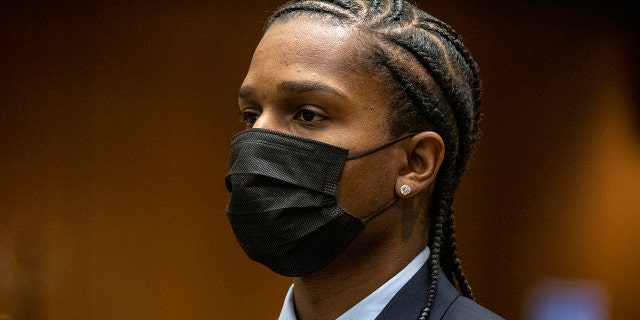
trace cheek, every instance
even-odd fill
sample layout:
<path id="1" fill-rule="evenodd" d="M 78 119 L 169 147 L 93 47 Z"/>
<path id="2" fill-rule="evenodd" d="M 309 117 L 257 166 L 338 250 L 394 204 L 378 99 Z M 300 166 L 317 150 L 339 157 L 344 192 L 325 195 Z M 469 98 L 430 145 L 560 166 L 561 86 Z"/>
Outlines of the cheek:
<path id="1" fill-rule="evenodd" d="M 350 161 L 347 162 L 340 183 L 338 191 L 338 203 L 344 210 L 358 218 L 364 218 L 377 210 L 393 198 L 395 191 L 395 183 L 396 175 L 390 164 L 385 161 L 389 157 L 381 157 L 385 152 Z"/>

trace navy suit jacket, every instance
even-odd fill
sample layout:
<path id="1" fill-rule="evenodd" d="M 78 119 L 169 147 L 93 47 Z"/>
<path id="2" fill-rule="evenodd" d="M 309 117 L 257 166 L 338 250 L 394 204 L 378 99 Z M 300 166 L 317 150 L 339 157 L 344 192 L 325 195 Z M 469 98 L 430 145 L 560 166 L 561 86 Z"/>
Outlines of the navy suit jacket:
<path id="1" fill-rule="evenodd" d="M 437 294 L 429 320 L 495 320 L 504 319 L 473 301 L 465 297 L 459 296 L 458 292 L 445 276 L 442 273 L 439 277 Z M 374 320 L 408 320 L 417 319 L 424 307 L 427 297 L 429 282 L 428 261 L 392 299 L 378 316 Z"/>

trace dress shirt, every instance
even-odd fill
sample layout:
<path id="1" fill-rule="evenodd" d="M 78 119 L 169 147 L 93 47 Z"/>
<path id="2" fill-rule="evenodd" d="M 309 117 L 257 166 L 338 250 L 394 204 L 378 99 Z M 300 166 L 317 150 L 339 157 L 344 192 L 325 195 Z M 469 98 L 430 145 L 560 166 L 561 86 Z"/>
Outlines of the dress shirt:
<path id="1" fill-rule="evenodd" d="M 335 320 L 359 320 L 374 319 L 384 308 L 395 295 L 416 273 L 426 262 L 430 253 L 428 246 L 423 251 L 418 254 L 409 264 L 393 277 L 369 295 L 340 316 Z M 294 296 L 294 287 L 292 284 L 287 293 L 282 310 L 278 319 L 281 320 L 298 320 L 295 313 Z"/>

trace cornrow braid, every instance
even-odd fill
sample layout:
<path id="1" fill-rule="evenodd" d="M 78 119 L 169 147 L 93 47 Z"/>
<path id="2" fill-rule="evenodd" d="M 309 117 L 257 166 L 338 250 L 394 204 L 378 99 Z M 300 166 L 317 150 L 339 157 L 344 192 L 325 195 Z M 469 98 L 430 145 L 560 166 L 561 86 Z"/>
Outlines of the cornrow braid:
<path id="1" fill-rule="evenodd" d="M 303 14 L 330 19 L 334 22 L 357 28 L 369 37 L 363 64 L 376 74 L 380 74 L 381 80 L 391 88 L 392 108 L 388 117 L 390 132 L 394 138 L 407 133 L 433 130 L 441 136 L 445 144 L 445 156 L 439 171 L 432 196 L 430 212 L 431 220 L 428 244 L 431 251 L 429 262 L 430 281 L 424 308 L 416 317 L 424 320 L 429 318 L 436 298 L 438 282 L 442 274 L 450 279 L 463 295 L 473 299 L 472 292 L 461 266 L 456 243 L 453 203 L 455 193 L 477 140 L 480 117 L 480 83 L 477 65 L 455 31 L 449 25 L 418 9 L 404 0 L 294 0 L 280 7 L 268 21 L 265 30 L 274 23 Z"/>
<path id="2" fill-rule="evenodd" d="M 265 31 L 276 21 L 281 19 L 288 18 L 300 13 L 315 14 L 325 14 L 335 18 L 341 21 L 345 20 L 349 21 L 354 17 L 342 10 L 346 10 L 342 4 L 342 1 L 330 1 L 330 3 L 326 3 L 315 1 L 297 1 L 292 1 L 281 7 L 269 18 L 264 30 Z M 336 6 L 330 6 L 330 4 L 334 4 Z"/>

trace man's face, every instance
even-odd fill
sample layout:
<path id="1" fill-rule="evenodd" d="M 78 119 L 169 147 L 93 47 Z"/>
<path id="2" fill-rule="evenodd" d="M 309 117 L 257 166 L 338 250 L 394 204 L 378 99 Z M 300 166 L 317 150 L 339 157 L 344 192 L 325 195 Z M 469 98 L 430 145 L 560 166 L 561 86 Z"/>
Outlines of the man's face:
<path id="1" fill-rule="evenodd" d="M 362 59 L 358 46 L 363 41 L 358 39 L 359 34 L 351 28 L 332 25 L 324 21 L 301 16 L 271 25 L 256 49 L 248 72 L 239 92 L 239 108 L 250 127 L 274 130 L 327 143 L 348 149 L 353 153 L 366 150 L 388 141 L 387 116 L 390 104 L 388 92 L 371 72 L 363 69 L 357 59 Z M 366 217 L 394 197 L 394 187 L 403 152 L 395 145 L 370 155 L 347 162 L 340 183 L 338 194 L 338 202 L 346 211 L 359 218 Z"/>

